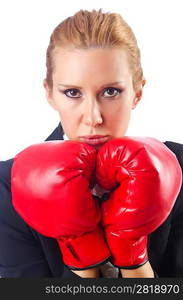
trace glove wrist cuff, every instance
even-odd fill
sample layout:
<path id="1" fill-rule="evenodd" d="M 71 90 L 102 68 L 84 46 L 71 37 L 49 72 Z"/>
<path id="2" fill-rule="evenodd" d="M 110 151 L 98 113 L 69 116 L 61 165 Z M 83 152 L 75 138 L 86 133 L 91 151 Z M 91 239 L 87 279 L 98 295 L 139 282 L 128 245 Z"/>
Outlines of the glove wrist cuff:
<path id="1" fill-rule="evenodd" d="M 111 261 L 113 265 L 119 268 L 128 269 L 134 269 L 139 267 L 146 263 L 148 261 L 147 246 L 147 236 L 145 236 L 135 239 L 130 239 L 120 238 L 119 234 L 111 234 L 111 232 L 110 232 L 106 234 L 107 238 L 108 245 L 110 245 L 110 250 L 112 255 L 112 259 Z"/>
<path id="2" fill-rule="evenodd" d="M 106 262 L 110 258 L 110 253 L 106 243 L 103 236 L 103 232 L 101 228 L 97 227 L 94 231 L 83 234 L 78 237 L 57 239 L 59 246 L 63 256 L 63 260 L 65 264 L 71 269 L 76 270 L 82 270 L 91 268 Z"/>

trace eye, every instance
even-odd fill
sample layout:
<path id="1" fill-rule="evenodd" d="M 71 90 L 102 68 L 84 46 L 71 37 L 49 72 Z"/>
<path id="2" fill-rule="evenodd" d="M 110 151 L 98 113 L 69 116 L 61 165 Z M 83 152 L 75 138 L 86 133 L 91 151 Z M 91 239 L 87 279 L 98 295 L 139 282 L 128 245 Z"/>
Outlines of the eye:
<path id="1" fill-rule="evenodd" d="M 72 98 L 78 98 L 80 97 L 75 97 L 76 93 L 77 95 L 78 90 L 76 89 L 68 89 L 64 91 L 64 94 L 69 97 Z M 68 95 L 69 92 L 71 96 Z"/>
<path id="2" fill-rule="evenodd" d="M 114 97 L 121 93 L 123 91 L 121 89 L 113 88 L 114 87 L 110 87 L 106 89 L 105 90 L 104 94 L 107 90 L 109 97 L 106 98 L 113 97 Z M 115 90 L 115 94 L 114 92 Z"/>
<path id="3" fill-rule="evenodd" d="M 103 94 L 107 92 L 109 96 L 105 97 L 106 98 L 114 97 L 120 94 L 121 92 L 122 94 L 122 90 L 117 88 L 109 87 L 105 89 Z M 64 93 L 67 97 L 72 98 L 78 98 L 80 97 L 76 95 L 79 94 L 79 90 L 77 89 L 68 89 L 66 90 L 61 92 Z M 114 92 L 115 90 L 115 94 Z"/>

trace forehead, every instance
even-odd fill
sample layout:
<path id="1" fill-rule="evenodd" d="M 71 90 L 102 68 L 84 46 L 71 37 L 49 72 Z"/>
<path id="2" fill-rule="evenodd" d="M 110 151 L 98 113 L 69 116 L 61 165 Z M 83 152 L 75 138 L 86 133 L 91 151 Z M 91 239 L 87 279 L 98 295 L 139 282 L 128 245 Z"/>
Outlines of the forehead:
<path id="1" fill-rule="evenodd" d="M 131 71 L 129 61 L 129 57 L 127 51 L 123 48 L 100 48 L 78 49 L 67 49 L 59 48 L 55 50 L 54 59 L 54 65 L 53 78 L 58 79 L 63 77 L 74 78 L 82 76 L 89 78 L 101 76 L 104 77 L 108 76 L 112 79 L 118 79 L 121 77 L 127 77 L 131 76 Z"/>

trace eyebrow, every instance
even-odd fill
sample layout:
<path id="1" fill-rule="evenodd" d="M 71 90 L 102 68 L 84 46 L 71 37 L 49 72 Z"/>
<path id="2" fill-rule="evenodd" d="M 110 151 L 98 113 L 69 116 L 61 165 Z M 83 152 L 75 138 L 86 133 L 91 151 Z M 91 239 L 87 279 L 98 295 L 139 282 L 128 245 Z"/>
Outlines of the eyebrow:
<path id="1" fill-rule="evenodd" d="M 60 84 L 62 83 L 58 84 L 58 86 L 71 87 L 72 86 L 73 87 L 82 89 L 83 88 L 72 84 Z M 124 83 L 124 81 L 116 81 L 118 82 L 114 82 L 102 85 L 102 87 L 113 85 L 117 84 Z"/>

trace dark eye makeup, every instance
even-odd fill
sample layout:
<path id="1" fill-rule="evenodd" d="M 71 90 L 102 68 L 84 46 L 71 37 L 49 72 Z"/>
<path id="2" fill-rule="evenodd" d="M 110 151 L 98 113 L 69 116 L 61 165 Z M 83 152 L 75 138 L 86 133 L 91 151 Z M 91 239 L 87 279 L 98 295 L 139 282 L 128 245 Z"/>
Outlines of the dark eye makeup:
<path id="1" fill-rule="evenodd" d="M 109 87 L 104 89 L 104 93 L 107 92 L 109 96 L 105 97 L 104 95 L 104 98 L 113 98 L 117 96 L 122 93 L 122 89 L 111 87 Z M 79 90 L 74 88 L 72 89 L 61 90 L 59 91 L 67 96 L 67 97 L 72 98 L 81 98 L 77 96 L 76 96 L 79 91 Z M 70 95 L 68 94 L 69 92 L 70 94 Z M 115 95 L 114 93 L 115 90 Z"/>

